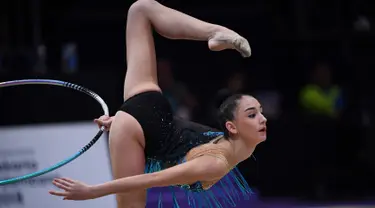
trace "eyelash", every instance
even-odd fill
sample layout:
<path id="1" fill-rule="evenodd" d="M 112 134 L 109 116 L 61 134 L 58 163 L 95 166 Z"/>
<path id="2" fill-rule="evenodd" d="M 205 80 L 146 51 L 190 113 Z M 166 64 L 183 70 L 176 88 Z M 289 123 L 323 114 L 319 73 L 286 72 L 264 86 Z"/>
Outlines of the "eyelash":
<path id="1" fill-rule="evenodd" d="M 247 117 L 251 118 L 255 118 L 256 114 L 251 114 Z"/>
<path id="2" fill-rule="evenodd" d="M 255 113 L 248 115 L 249 118 L 255 118 L 257 114 Z M 262 113 L 261 111 L 260 113 Z"/>

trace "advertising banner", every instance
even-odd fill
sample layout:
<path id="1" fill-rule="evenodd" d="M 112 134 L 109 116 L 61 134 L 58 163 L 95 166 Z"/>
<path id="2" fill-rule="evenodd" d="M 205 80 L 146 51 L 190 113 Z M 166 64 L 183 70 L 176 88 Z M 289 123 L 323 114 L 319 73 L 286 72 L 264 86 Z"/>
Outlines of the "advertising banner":
<path id="1" fill-rule="evenodd" d="M 81 123 L 55 124 L 26 126 L 4 127 L 0 128 L 0 179 L 6 179 L 34 172 L 51 166 L 75 154 L 91 140 L 98 130 L 97 126 L 91 122 L 85 122 Z M 88 184 L 94 184 L 106 182 L 112 179 L 108 152 L 107 135 L 103 134 L 99 141 L 85 153 L 77 159 L 61 168 L 47 174 L 15 184 L 0 186 L 0 208 L 4 207 L 11 208 L 39 208 L 43 207 L 48 208 L 104 208 L 115 208 L 115 196 L 109 196 L 93 200 L 81 201 L 68 201 L 51 195 L 47 192 L 52 189 L 56 189 L 51 183 L 54 177 L 68 177 L 73 179 L 80 180 Z"/>

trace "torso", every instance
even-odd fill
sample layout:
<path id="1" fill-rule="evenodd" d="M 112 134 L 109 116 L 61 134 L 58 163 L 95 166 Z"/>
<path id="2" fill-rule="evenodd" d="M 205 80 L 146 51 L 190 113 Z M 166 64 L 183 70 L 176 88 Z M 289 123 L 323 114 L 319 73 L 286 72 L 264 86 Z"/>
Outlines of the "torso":
<path id="1" fill-rule="evenodd" d="M 166 137 L 164 141 L 160 141 L 158 148 L 153 150 L 147 159 L 149 164 L 158 163 L 158 165 L 148 165 L 151 167 L 155 167 L 160 166 L 160 169 L 165 169 L 184 162 L 192 160 L 203 155 L 208 155 L 216 157 L 226 162 L 227 164 L 227 171 L 230 172 L 235 167 L 236 163 L 234 159 L 233 153 L 227 145 L 223 145 L 226 141 L 222 139 L 219 143 L 214 143 L 218 136 L 214 133 L 220 133 L 220 132 L 212 128 L 200 124 L 176 118 L 174 118 L 171 129 L 169 129 L 170 135 Z M 184 188 L 197 191 L 206 190 L 210 188 L 222 178 L 216 178 L 209 181 L 201 181 L 194 184 L 190 184 L 180 185 Z M 145 172 L 153 172 L 158 170 L 148 170 Z"/>

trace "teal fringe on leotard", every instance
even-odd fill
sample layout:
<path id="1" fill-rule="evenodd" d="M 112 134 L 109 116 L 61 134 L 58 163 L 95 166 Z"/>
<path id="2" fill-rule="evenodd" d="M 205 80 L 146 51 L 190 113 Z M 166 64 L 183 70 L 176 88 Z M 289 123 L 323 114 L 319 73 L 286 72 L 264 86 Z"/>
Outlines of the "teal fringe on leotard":
<path id="1" fill-rule="evenodd" d="M 169 187 L 172 195 L 173 204 L 173 208 L 180 208 L 180 204 L 188 204 L 192 208 L 218 208 L 235 207 L 237 202 L 242 199 L 248 200 L 253 193 L 250 188 L 246 181 L 236 166 L 224 177 L 208 190 L 204 190 L 199 182 L 190 185 L 186 185 L 173 186 Z M 169 166 L 168 163 L 158 160 L 152 159 L 148 159 L 146 164 L 145 173 L 150 173 L 159 171 L 164 169 Z M 186 197 L 184 197 L 186 201 L 178 200 L 175 193 L 179 189 L 184 191 Z M 158 208 L 163 208 L 163 193 L 159 192 Z M 183 163 L 185 161 L 181 160 L 175 164 Z"/>

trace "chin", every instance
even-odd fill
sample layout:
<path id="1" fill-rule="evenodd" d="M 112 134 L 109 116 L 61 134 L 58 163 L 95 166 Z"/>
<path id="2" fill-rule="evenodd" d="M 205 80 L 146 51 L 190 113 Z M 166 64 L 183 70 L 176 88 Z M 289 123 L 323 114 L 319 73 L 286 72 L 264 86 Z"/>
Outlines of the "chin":
<path id="1" fill-rule="evenodd" d="M 257 139 L 257 144 L 259 144 L 265 141 L 266 141 L 267 137 L 266 136 L 262 136 Z"/>
<path id="2" fill-rule="evenodd" d="M 265 132 L 260 134 L 259 135 L 258 137 L 259 143 L 265 141 L 267 139 L 267 135 Z"/>

